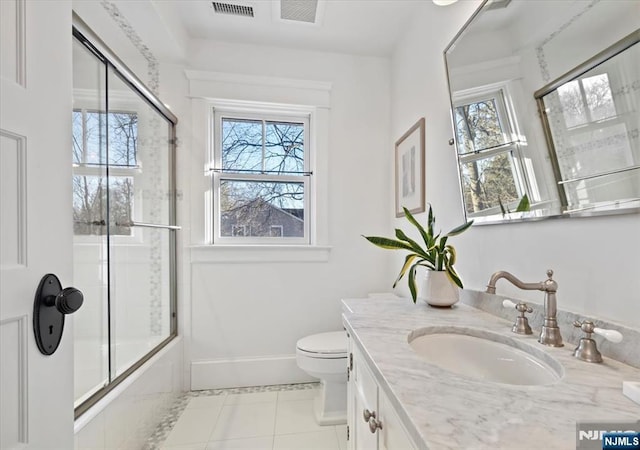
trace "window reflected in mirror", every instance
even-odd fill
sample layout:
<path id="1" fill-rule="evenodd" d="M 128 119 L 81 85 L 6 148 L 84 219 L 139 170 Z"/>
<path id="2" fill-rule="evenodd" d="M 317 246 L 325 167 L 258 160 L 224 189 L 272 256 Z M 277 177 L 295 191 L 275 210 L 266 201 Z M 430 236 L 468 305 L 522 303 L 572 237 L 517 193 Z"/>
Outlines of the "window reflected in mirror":
<path id="1" fill-rule="evenodd" d="M 582 70 L 574 79 L 551 86 L 537 95 L 547 131 L 549 145 L 556 164 L 556 174 L 560 195 L 564 198 L 566 211 L 597 210 L 601 208 L 640 206 L 640 189 L 639 94 L 639 75 L 640 47 L 631 36 L 619 44 L 619 49 L 587 71 Z"/>
<path id="2" fill-rule="evenodd" d="M 461 179 L 465 208 L 469 216 L 496 214 L 517 209 L 517 205 L 524 196 L 531 197 L 531 190 L 528 186 L 526 174 L 525 158 L 521 150 L 526 144 L 526 140 L 518 132 L 516 112 L 510 106 L 512 102 L 506 87 L 476 90 L 470 92 L 460 91 L 454 98 L 454 117 L 458 146 Z"/>

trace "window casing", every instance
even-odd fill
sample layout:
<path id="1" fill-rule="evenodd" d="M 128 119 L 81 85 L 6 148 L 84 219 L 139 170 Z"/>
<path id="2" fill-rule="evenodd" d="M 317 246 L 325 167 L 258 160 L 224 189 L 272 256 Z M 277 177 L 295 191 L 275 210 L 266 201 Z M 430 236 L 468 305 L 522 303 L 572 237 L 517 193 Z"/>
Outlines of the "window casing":
<path id="1" fill-rule="evenodd" d="M 234 244 L 311 245 L 311 209 L 312 187 L 310 114 L 262 110 L 240 110 L 212 108 L 212 148 L 208 170 L 212 186 L 212 244 Z"/>

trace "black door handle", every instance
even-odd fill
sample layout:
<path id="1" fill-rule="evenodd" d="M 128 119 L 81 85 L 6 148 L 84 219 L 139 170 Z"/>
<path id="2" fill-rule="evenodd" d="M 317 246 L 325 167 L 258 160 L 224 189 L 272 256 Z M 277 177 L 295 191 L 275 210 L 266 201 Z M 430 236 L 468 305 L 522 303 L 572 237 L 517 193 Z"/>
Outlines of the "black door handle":
<path id="1" fill-rule="evenodd" d="M 83 302 L 83 295 L 81 291 L 73 287 L 69 287 L 61 290 L 57 296 L 47 296 L 44 300 L 46 306 L 54 306 L 61 314 L 69 314 L 73 313 L 79 309 Z"/>
<path id="2" fill-rule="evenodd" d="M 35 339 L 40 352 L 46 355 L 51 355 L 56 351 L 61 340 L 64 327 L 65 315 L 73 313 L 83 305 L 83 295 L 81 291 L 72 287 L 63 288 L 57 276 L 53 274 L 47 274 L 40 281 L 34 300 L 33 323 Z"/>

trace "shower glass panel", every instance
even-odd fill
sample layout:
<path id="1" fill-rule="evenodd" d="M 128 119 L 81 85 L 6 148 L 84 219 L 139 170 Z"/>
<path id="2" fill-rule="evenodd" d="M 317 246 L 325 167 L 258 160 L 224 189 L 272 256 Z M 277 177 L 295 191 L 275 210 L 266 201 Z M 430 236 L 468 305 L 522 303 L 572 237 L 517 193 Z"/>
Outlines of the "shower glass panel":
<path id="1" fill-rule="evenodd" d="M 169 144 L 172 124 L 162 116 L 137 93 L 133 91 L 115 71 L 109 69 L 108 82 L 109 107 L 112 112 L 109 130 L 109 154 L 113 165 L 109 172 L 118 175 L 118 181 L 111 184 L 109 192 L 110 226 L 116 228 L 127 239 L 112 239 L 110 243 L 111 274 L 111 363 L 116 376 L 122 374 L 134 363 L 167 338 L 170 331 L 170 314 L 169 310 L 171 289 L 170 262 L 170 229 L 147 227 L 143 224 L 169 224 L 171 212 L 169 203 L 171 154 Z"/>
<path id="2" fill-rule="evenodd" d="M 79 416 L 176 336 L 175 297 L 175 232 L 174 140 L 176 119 L 121 62 L 83 23 L 78 30 L 74 19 L 74 76 L 73 143 L 74 285 L 84 292 L 84 307 L 73 317 L 75 329 L 75 416 Z"/>
<path id="3" fill-rule="evenodd" d="M 106 136 L 106 96 L 105 86 L 106 66 L 81 43 L 73 41 L 73 68 L 74 90 L 72 131 L 73 141 L 72 154 L 73 176 L 74 256 L 74 284 L 85 294 L 84 306 L 74 321 L 75 358 L 74 363 L 74 388 L 76 401 L 80 403 L 102 388 L 109 380 L 107 299 L 108 295 L 108 238 L 106 226 L 107 206 L 107 170 L 103 162 L 107 156 Z"/>

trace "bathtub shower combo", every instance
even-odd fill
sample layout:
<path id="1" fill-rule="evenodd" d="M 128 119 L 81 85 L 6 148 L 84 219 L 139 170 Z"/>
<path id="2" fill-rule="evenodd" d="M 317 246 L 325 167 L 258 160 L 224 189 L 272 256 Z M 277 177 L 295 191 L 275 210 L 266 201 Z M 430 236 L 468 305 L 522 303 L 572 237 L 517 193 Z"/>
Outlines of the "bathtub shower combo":
<path id="1" fill-rule="evenodd" d="M 75 374 L 75 409 L 77 418 L 172 339 L 176 334 L 175 303 L 176 299 L 175 256 L 175 192 L 174 151 L 176 118 L 82 22 L 74 19 L 73 60 L 73 76 L 74 80 L 72 161 L 73 167 L 74 283 L 85 295 L 85 306 L 74 316 Z"/>

